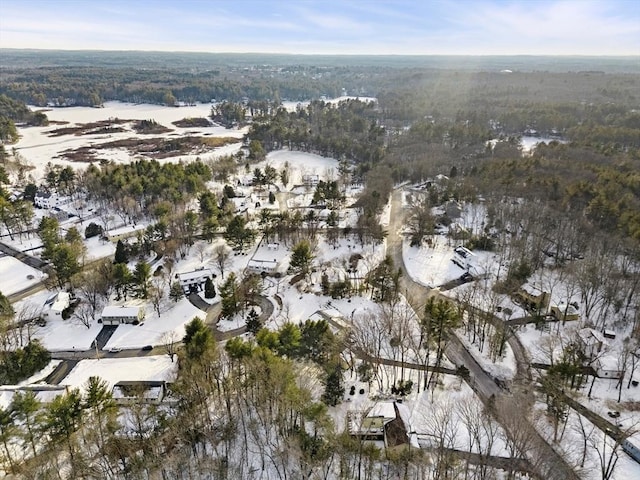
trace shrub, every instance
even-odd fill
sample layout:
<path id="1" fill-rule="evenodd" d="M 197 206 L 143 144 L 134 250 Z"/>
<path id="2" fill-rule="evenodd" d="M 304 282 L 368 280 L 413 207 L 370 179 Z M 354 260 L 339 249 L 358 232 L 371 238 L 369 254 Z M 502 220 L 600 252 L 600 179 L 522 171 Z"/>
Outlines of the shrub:
<path id="1" fill-rule="evenodd" d="M 85 238 L 91 238 L 102 234 L 103 232 L 103 227 L 93 222 L 92 222 L 86 227 L 85 232 Z"/>

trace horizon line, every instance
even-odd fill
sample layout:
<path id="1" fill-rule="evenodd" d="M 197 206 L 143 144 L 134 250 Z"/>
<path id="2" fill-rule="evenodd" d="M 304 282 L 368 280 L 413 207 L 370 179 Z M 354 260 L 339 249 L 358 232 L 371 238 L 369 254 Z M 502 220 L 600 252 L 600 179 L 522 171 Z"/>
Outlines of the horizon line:
<path id="1" fill-rule="evenodd" d="M 480 58 L 485 57 L 565 57 L 602 58 L 640 58 L 640 54 L 565 54 L 507 53 L 467 54 L 461 53 L 457 54 L 447 53 L 387 53 L 383 54 L 361 53 L 303 53 L 247 51 L 240 52 L 228 51 L 172 50 L 118 49 L 105 49 L 83 48 L 73 49 L 14 47 L 0 47 L 0 51 L 58 52 L 88 52 L 111 53 L 143 53 L 190 54 L 235 55 L 278 55 L 318 57 L 318 56 L 341 57 L 359 56 L 364 57 L 476 57 Z"/>

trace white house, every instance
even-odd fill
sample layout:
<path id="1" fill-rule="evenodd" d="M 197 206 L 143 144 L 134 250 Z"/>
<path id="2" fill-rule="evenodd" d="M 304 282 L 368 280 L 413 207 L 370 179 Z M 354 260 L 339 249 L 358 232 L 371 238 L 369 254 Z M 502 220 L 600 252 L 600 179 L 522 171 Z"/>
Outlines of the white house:
<path id="1" fill-rule="evenodd" d="M 144 308 L 140 307 L 118 306 L 106 306 L 102 312 L 101 317 L 103 325 L 109 325 L 132 324 L 144 320 L 145 314 Z"/>
<path id="2" fill-rule="evenodd" d="M 624 371 L 621 367 L 616 356 L 608 354 L 604 354 L 593 362 L 593 368 L 595 369 L 596 375 L 599 378 L 620 379 L 624 373 Z"/>
<path id="3" fill-rule="evenodd" d="M 252 258 L 249 261 L 247 265 L 247 271 L 254 273 L 262 274 L 263 272 L 270 275 L 274 274 L 278 271 L 279 263 L 276 259 L 270 260 L 264 260 Z"/>
<path id="4" fill-rule="evenodd" d="M 51 296 L 45 301 L 42 313 L 42 317 L 46 320 L 62 319 L 62 313 L 70 304 L 70 293 L 62 291 Z"/>
<path id="5" fill-rule="evenodd" d="M 38 191 L 35 195 L 34 199 L 34 203 L 36 207 L 49 209 L 47 208 L 59 207 L 66 204 L 70 202 L 70 198 L 65 196 L 60 196 L 54 193 Z"/>
<path id="6" fill-rule="evenodd" d="M 467 271 L 473 266 L 475 258 L 475 254 L 466 248 L 462 246 L 454 247 L 453 255 L 451 261 L 462 268 Z"/>
<path id="7" fill-rule="evenodd" d="M 146 230 L 146 225 L 129 225 L 123 227 L 107 231 L 106 236 L 108 240 L 115 243 L 119 240 L 125 239 L 136 236 L 138 232 Z"/>
<path id="8" fill-rule="evenodd" d="M 214 279 L 216 276 L 211 269 L 200 268 L 193 271 L 176 274 L 176 277 L 179 281 L 185 294 L 196 293 L 203 290 L 204 284 L 208 278 Z"/>

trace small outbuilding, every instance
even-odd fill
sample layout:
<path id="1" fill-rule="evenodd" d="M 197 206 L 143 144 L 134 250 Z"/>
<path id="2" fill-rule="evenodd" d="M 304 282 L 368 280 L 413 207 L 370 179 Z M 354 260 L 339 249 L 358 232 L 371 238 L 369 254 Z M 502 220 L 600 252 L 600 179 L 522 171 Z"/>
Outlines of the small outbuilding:
<path id="1" fill-rule="evenodd" d="M 165 381 L 120 381 L 113 386 L 112 393 L 113 397 L 116 403 L 123 405 L 141 402 L 152 404 L 157 404 L 161 403 L 165 396 L 167 390 Z"/>

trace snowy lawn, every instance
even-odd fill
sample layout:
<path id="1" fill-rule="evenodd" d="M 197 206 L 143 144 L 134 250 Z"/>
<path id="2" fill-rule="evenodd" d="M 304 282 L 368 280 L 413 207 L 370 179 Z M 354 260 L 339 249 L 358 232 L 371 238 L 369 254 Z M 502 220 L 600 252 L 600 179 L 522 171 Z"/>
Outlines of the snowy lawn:
<path id="1" fill-rule="evenodd" d="M 160 315 L 148 306 L 145 319 L 140 325 L 124 324 L 119 326 L 103 349 L 107 350 L 112 347 L 117 347 L 125 349 L 134 349 L 149 345 L 161 345 L 165 343 L 165 336 L 172 336 L 175 341 L 181 340 L 185 334 L 184 326 L 196 316 L 206 320 L 206 313 L 192 305 L 188 299 L 184 298 L 176 303 L 170 300 L 163 302 Z"/>
<path id="2" fill-rule="evenodd" d="M 174 381 L 177 375 L 178 363 L 173 361 L 166 355 L 135 358 L 118 358 L 91 360 L 82 360 L 73 368 L 61 383 L 72 388 L 83 388 L 90 376 L 97 376 L 106 381 L 111 389 L 119 381 Z"/>
<path id="3" fill-rule="evenodd" d="M 40 271 L 29 266 L 10 256 L 0 257 L 0 291 L 6 296 L 13 294 L 27 288 L 40 282 L 43 276 Z"/>
<path id="4" fill-rule="evenodd" d="M 36 338 L 38 338 L 46 349 L 52 352 L 61 351 L 84 351 L 92 349 L 92 343 L 103 326 L 94 321 L 89 328 L 88 328 L 77 319 L 71 318 L 66 320 L 61 319 L 49 320 L 45 327 L 38 327 L 35 333 Z"/>

